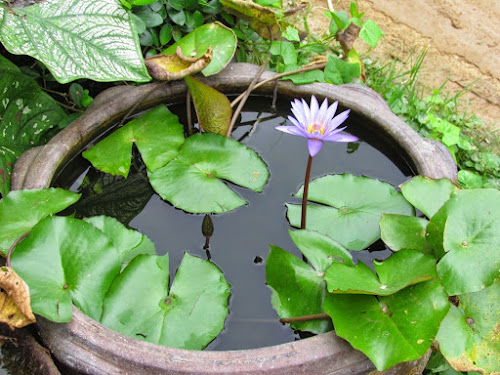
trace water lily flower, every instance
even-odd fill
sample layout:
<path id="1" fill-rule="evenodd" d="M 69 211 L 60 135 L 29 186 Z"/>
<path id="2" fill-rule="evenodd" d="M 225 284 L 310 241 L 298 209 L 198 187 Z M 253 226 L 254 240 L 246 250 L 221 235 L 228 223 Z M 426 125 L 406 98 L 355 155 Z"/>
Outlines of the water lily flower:
<path id="1" fill-rule="evenodd" d="M 350 110 L 347 110 L 335 116 L 338 105 L 337 101 L 329 106 L 326 98 L 320 106 L 314 94 L 311 98 L 310 107 L 304 100 L 300 101 L 296 98 L 291 104 L 291 110 L 295 117 L 288 116 L 288 119 L 295 125 L 291 126 L 277 126 L 276 129 L 293 135 L 301 136 L 308 139 L 308 148 L 310 156 L 314 157 L 320 150 L 324 141 L 335 142 L 354 142 L 358 140 L 357 137 L 341 132 L 347 127 L 338 128 L 348 117 Z"/>

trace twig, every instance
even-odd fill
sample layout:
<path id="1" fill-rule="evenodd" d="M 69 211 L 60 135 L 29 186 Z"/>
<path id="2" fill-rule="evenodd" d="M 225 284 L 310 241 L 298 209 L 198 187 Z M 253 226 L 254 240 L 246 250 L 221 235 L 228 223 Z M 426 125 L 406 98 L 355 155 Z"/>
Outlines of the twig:
<path id="1" fill-rule="evenodd" d="M 286 318 L 281 318 L 280 321 L 282 323 L 305 322 L 303 321 L 330 319 L 329 315 L 325 313 L 321 313 L 319 314 L 305 315 L 305 316 Z"/>
<path id="2" fill-rule="evenodd" d="M 6 265 L 7 267 L 11 267 L 11 256 L 16 246 L 26 237 L 31 233 L 29 232 L 25 232 L 27 233 L 24 233 L 15 240 L 9 249 L 7 254 L 6 261 Z"/>
<path id="3" fill-rule="evenodd" d="M 322 62 L 316 64 L 308 65 L 296 70 L 278 74 L 270 78 L 264 80 L 256 84 L 252 89 L 252 91 L 274 80 L 277 80 L 283 77 L 295 74 L 309 71 L 318 69 L 322 69 L 326 66 L 326 62 Z M 234 99 L 231 103 L 231 107 L 233 107 L 242 100 L 246 92 Z"/>
<path id="4" fill-rule="evenodd" d="M 56 100 L 56 103 L 60 106 L 67 109 L 72 111 L 75 112 L 83 113 L 84 111 L 73 106 L 70 106 L 60 102 Z"/>

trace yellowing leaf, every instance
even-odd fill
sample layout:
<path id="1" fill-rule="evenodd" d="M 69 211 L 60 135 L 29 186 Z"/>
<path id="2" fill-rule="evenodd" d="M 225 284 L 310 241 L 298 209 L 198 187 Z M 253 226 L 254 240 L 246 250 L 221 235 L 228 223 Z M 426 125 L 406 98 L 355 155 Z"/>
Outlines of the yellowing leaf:
<path id="1" fill-rule="evenodd" d="M 212 57 L 212 49 L 210 46 L 205 54 L 200 57 L 190 57 L 184 56 L 180 46 L 178 46 L 174 55 L 160 55 L 154 56 L 145 60 L 145 63 L 151 76 L 155 79 L 165 81 L 178 80 L 190 75 L 197 73 L 204 69 L 211 61 Z"/>
<path id="2" fill-rule="evenodd" d="M 24 327 L 25 326 L 34 323 L 36 320 L 32 312 L 30 304 L 30 295 L 28 286 L 17 274 L 12 268 L 4 266 L 0 268 L 0 287 L 2 290 L 0 293 L 0 321 L 8 324 L 11 329 Z"/>

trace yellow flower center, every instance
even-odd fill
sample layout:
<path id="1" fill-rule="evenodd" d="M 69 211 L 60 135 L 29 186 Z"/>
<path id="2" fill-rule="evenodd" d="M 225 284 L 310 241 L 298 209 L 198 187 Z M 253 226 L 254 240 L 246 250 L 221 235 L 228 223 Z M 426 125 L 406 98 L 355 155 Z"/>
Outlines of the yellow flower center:
<path id="1" fill-rule="evenodd" d="M 316 123 L 308 126 L 308 133 L 313 134 L 320 133 L 318 134 L 323 135 L 325 130 L 325 126 L 322 124 L 316 124 Z"/>

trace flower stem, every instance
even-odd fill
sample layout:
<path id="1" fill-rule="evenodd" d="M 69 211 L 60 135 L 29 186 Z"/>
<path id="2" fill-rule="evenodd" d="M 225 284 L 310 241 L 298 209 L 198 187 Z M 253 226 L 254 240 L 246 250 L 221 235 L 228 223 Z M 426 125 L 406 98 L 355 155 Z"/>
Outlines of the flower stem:
<path id="1" fill-rule="evenodd" d="M 302 202 L 301 226 L 301 229 L 306 229 L 306 218 L 307 202 L 309 183 L 310 178 L 311 168 L 313 157 L 309 155 L 306 171 L 304 183 L 304 186 Z"/>
<path id="2" fill-rule="evenodd" d="M 318 313 L 320 314 L 315 314 L 297 317 L 285 318 L 281 318 L 280 321 L 282 323 L 286 323 L 301 322 L 313 320 L 330 319 L 329 315 L 325 313 Z"/>

